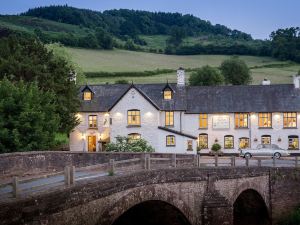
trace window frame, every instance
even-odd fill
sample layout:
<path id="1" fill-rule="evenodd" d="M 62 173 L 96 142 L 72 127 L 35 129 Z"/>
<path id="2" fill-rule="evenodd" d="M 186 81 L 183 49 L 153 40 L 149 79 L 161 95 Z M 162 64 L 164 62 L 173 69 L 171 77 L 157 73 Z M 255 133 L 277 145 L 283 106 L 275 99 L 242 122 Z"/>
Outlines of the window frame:
<path id="1" fill-rule="evenodd" d="M 264 145 L 271 145 L 272 143 L 271 135 L 261 135 L 261 144 Z M 270 138 L 270 142 L 268 143 L 263 143 L 263 138 Z"/>
<path id="2" fill-rule="evenodd" d="M 98 116 L 93 114 L 94 115 L 88 115 L 88 125 L 89 129 L 97 129 L 98 127 Z M 92 124 L 89 123 L 92 122 Z M 94 119 L 95 117 L 95 121 Z M 93 119 L 90 119 L 91 118 Z"/>
<path id="3" fill-rule="evenodd" d="M 174 127 L 174 111 L 165 111 L 165 126 L 168 127 Z M 167 124 L 167 119 L 168 117 L 169 124 Z M 166 115 L 169 114 L 168 116 Z"/>
<path id="4" fill-rule="evenodd" d="M 239 149 L 244 149 L 249 148 L 250 148 L 250 142 L 251 144 L 250 139 L 251 138 L 245 137 L 240 137 L 239 140 Z M 241 147 L 240 145 L 241 141 L 242 140 L 244 140 L 242 139 L 248 140 L 248 147 L 242 148 Z"/>
<path id="5" fill-rule="evenodd" d="M 224 138 L 224 149 L 234 149 L 234 136 L 232 135 L 225 135 Z M 226 138 L 232 138 L 232 147 L 226 147 Z"/>
<path id="6" fill-rule="evenodd" d="M 249 113 L 235 113 L 234 116 L 235 125 L 235 129 L 248 129 L 249 127 Z M 246 118 L 247 123 L 245 127 L 244 124 L 245 116 Z M 242 122 L 243 124 L 242 126 L 240 125 L 241 119 L 244 121 Z"/>
<path id="7" fill-rule="evenodd" d="M 297 129 L 297 112 L 284 112 L 283 115 L 283 128 L 288 129 Z M 285 122 L 289 123 L 288 122 L 289 119 L 295 119 L 295 126 L 285 126 Z M 289 116 L 289 114 L 295 114 L 295 116 Z"/>
<path id="8" fill-rule="evenodd" d="M 288 138 L 288 150 L 299 150 L 299 136 L 297 135 L 289 135 Z M 294 138 L 298 139 L 297 142 L 297 146 L 298 144 L 297 148 L 290 148 L 290 139 L 293 139 L 291 138 L 296 139 Z"/>
<path id="9" fill-rule="evenodd" d="M 83 100 L 86 101 L 91 101 L 93 98 L 93 94 L 90 90 L 87 90 L 83 91 Z M 86 94 L 90 94 L 90 98 L 88 99 L 86 99 Z"/>
<path id="10" fill-rule="evenodd" d="M 163 91 L 163 99 L 166 100 L 172 100 L 173 98 L 173 93 L 172 89 L 168 88 L 165 88 Z M 166 92 L 170 92 L 170 98 L 166 98 Z"/>
<path id="11" fill-rule="evenodd" d="M 272 113 L 266 112 L 262 112 L 264 113 L 258 113 L 258 127 L 261 128 L 272 128 Z M 264 122 L 264 121 L 263 119 L 266 119 L 264 118 L 270 119 L 270 126 L 260 126 L 261 119 L 262 120 L 263 120 L 262 122 Z"/>
<path id="12" fill-rule="evenodd" d="M 137 109 L 129 109 L 131 110 L 127 110 L 127 126 L 130 127 L 140 127 L 141 125 L 141 111 Z M 133 121 L 135 120 L 138 121 L 134 123 L 131 121 Z M 136 117 L 138 118 L 133 120 L 134 117 Z M 137 114 L 132 114 L 134 112 Z"/>
<path id="13" fill-rule="evenodd" d="M 199 116 L 199 129 L 208 129 L 208 114 L 206 113 L 200 113 Z M 203 127 L 203 123 L 205 123 L 206 126 L 204 126 Z"/>
<path id="14" fill-rule="evenodd" d="M 187 142 L 187 151 L 193 151 L 193 140 L 188 139 Z"/>
<path id="15" fill-rule="evenodd" d="M 166 147 L 172 147 L 176 146 L 176 140 L 175 135 L 167 135 L 166 138 Z M 169 138 L 173 138 L 174 143 L 173 144 L 169 144 L 168 140 Z"/>
<path id="16" fill-rule="evenodd" d="M 198 147 L 201 149 L 209 149 L 208 146 L 208 134 L 206 133 L 200 133 L 198 137 L 199 139 L 198 143 Z M 201 148 L 200 143 L 200 136 L 206 136 L 206 144 L 205 147 L 207 148 Z"/>

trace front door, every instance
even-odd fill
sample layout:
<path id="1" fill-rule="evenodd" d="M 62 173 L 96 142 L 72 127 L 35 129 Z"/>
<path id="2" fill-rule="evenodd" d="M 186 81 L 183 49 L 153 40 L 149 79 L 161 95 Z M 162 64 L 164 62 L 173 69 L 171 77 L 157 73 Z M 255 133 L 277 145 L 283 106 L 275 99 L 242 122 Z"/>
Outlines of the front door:
<path id="1" fill-rule="evenodd" d="M 88 151 L 91 152 L 96 152 L 96 136 L 88 136 Z"/>

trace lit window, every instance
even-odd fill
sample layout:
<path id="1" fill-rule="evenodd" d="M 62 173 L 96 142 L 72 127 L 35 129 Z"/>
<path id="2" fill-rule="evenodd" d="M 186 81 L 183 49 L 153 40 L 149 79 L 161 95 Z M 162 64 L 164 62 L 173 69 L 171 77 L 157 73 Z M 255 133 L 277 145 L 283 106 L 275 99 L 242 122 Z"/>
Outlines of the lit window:
<path id="1" fill-rule="evenodd" d="M 174 112 L 172 111 L 166 111 L 165 114 L 165 126 L 174 126 Z"/>
<path id="2" fill-rule="evenodd" d="M 97 128 L 97 116 L 95 115 L 90 115 L 88 118 L 89 129 L 90 128 Z"/>
<path id="3" fill-rule="evenodd" d="M 299 148 L 299 136 L 291 135 L 293 136 L 288 136 L 288 149 L 293 150 L 298 150 Z"/>
<path id="4" fill-rule="evenodd" d="M 244 149 L 250 147 L 250 145 L 249 138 L 240 138 L 239 141 L 239 147 L 240 149 Z"/>
<path id="5" fill-rule="evenodd" d="M 271 144 L 271 136 L 269 135 L 263 135 L 261 138 L 261 144 L 264 144 L 262 145 L 267 144 Z"/>
<path id="6" fill-rule="evenodd" d="M 127 140 L 131 143 L 136 141 L 140 139 L 141 139 L 141 134 L 137 133 L 130 133 L 132 134 L 128 134 L 128 139 L 130 140 Z"/>
<path id="7" fill-rule="evenodd" d="M 206 134 L 200 134 L 199 137 L 199 148 L 202 149 L 208 149 L 208 135 Z"/>
<path id="8" fill-rule="evenodd" d="M 235 128 L 248 128 L 248 113 L 235 113 Z"/>
<path id="9" fill-rule="evenodd" d="M 127 118 L 128 120 L 128 125 L 135 126 L 139 126 L 141 125 L 140 112 L 139 110 L 130 110 L 129 109 Z"/>
<path id="10" fill-rule="evenodd" d="M 193 141 L 191 140 L 187 140 L 187 149 L 188 151 L 192 151 L 193 149 Z"/>
<path id="11" fill-rule="evenodd" d="M 88 91 L 84 91 L 83 95 L 83 99 L 86 101 L 92 100 L 92 92 Z"/>
<path id="12" fill-rule="evenodd" d="M 297 113 L 295 112 L 286 112 L 288 113 L 283 113 L 283 124 L 284 128 L 296 128 L 297 126 Z"/>
<path id="13" fill-rule="evenodd" d="M 199 128 L 202 129 L 206 129 L 208 126 L 208 115 L 206 114 L 199 114 Z"/>
<path id="14" fill-rule="evenodd" d="M 168 88 L 166 88 L 163 92 L 164 98 L 165 100 L 169 100 L 172 99 L 172 90 L 171 90 Z"/>
<path id="15" fill-rule="evenodd" d="M 272 113 L 259 113 L 259 127 L 262 128 L 271 128 L 272 126 Z"/>
<path id="16" fill-rule="evenodd" d="M 175 136 L 173 135 L 170 135 L 166 136 L 166 146 L 175 146 Z"/>
<path id="17" fill-rule="evenodd" d="M 234 137 L 230 135 L 226 135 L 228 136 L 224 136 L 224 148 L 227 149 L 233 149 L 234 147 Z"/>

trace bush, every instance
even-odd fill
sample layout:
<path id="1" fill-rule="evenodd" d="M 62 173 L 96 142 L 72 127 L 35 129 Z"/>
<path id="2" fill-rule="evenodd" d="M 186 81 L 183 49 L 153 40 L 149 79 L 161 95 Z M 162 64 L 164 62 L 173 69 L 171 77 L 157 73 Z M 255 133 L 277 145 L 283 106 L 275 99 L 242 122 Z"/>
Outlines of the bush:
<path id="1" fill-rule="evenodd" d="M 130 139 L 130 138 L 123 136 L 117 136 L 116 138 L 116 142 L 114 143 L 108 143 L 106 146 L 106 151 L 111 152 L 154 152 L 154 148 L 152 146 L 148 145 L 147 141 L 143 139 L 133 140 Z"/>
<path id="2" fill-rule="evenodd" d="M 129 83 L 128 80 L 122 79 L 118 80 L 117 81 L 116 79 L 115 84 L 128 84 Z"/>
<path id="3" fill-rule="evenodd" d="M 220 150 L 221 149 L 221 145 L 217 143 L 214 143 L 211 148 L 212 151 L 216 152 Z"/>

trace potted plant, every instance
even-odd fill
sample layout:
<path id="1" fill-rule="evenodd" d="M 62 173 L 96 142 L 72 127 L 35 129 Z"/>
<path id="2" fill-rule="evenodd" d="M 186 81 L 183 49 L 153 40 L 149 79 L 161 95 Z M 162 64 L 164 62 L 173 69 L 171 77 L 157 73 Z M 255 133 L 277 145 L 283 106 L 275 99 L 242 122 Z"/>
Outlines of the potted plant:
<path id="1" fill-rule="evenodd" d="M 222 147 L 221 146 L 219 143 L 214 143 L 211 148 L 211 153 L 214 155 L 218 155 L 223 153 L 220 151 Z"/>

